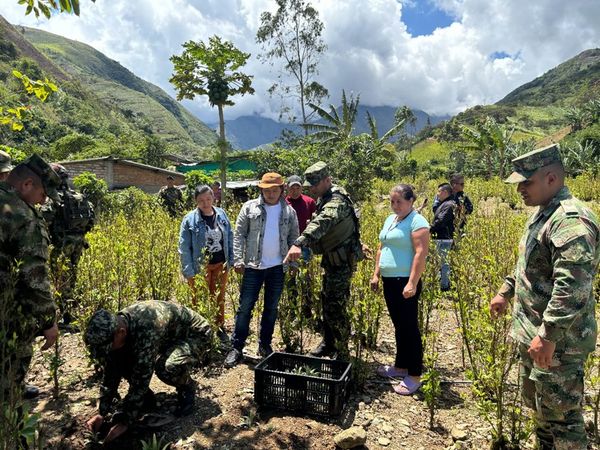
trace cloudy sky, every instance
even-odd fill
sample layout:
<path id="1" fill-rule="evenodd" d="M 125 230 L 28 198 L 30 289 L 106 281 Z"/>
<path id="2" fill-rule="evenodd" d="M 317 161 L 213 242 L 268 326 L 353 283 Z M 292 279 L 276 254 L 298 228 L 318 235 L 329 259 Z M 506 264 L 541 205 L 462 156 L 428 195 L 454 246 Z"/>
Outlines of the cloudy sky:
<path id="1" fill-rule="evenodd" d="M 583 50 L 600 46 L 600 0 L 312 0 L 325 26 L 323 37 L 328 48 L 321 60 L 319 80 L 331 93 L 328 103 L 338 104 L 342 89 L 360 95 L 361 104 L 372 106 L 386 105 L 390 106 L 407 105 L 434 114 L 454 114 L 474 105 L 493 103 L 521 84 L 529 81 Z M 275 0 L 96 0 L 81 0 L 81 16 L 56 15 L 50 21 L 24 15 L 24 8 L 14 0 L 0 0 L 0 13 L 12 23 L 33 26 L 89 44 L 145 79 L 160 86 L 174 96 L 174 91 L 168 80 L 172 72 L 171 55 L 181 53 L 181 43 L 190 40 L 204 40 L 215 34 L 231 41 L 240 49 L 253 54 L 244 71 L 254 76 L 255 95 L 236 99 L 236 105 L 226 112 L 227 118 L 253 114 L 277 118 L 280 103 L 270 98 L 266 91 L 276 77 L 276 69 L 257 60 L 260 49 L 254 40 L 261 12 L 275 9 Z M 216 113 L 203 98 L 185 104 L 204 121 L 215 122 Z"/>

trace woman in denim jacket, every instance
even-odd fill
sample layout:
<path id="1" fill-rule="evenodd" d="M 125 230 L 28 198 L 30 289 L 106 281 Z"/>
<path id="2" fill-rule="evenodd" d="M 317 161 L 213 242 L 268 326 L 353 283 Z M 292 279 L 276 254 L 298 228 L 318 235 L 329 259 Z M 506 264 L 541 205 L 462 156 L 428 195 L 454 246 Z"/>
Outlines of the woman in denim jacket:
<path id="1" fill-rule="evenodd" d="M 194 293 L 192 302 L 196 305 L 195 285 L 194 278 L 202 270 L 206 257 L 205 274 L 211 300 L 216 297 L 219 310 L 216 320 L 216 324 L 220 329 L 219 335 L 225 337 L 227 336 L 223 329 L 224 317 L 225 292 L 228 275 L 228 270 L 233 264 L 233 233 L 231 224 L 224 210 L 214 206 L 214 193 L 208 185 L 202 185 L 195 188 L 194 197 L 198 208 L 190 212 L 183 218 L 180 229 L 179 248 L 182 274 L 187 280 Z M 219 288 L 217 295 L 217 284 Z"/>

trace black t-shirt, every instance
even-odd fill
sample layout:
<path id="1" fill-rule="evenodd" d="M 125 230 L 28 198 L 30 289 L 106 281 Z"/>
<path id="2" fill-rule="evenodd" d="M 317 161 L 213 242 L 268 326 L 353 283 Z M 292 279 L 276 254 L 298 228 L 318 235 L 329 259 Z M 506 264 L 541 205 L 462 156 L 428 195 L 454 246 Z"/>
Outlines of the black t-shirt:
<path id="1" fill-rule="evenodd" d="M 221 230 L 216 223 L 216 213 L 210 216 L 206 216 L 201 213 L 202 218 L 206 224 L 206 251 L 208 255 L 208 263 L 213 264 L 223 262 L 225 261 L 223 234 Z"/>

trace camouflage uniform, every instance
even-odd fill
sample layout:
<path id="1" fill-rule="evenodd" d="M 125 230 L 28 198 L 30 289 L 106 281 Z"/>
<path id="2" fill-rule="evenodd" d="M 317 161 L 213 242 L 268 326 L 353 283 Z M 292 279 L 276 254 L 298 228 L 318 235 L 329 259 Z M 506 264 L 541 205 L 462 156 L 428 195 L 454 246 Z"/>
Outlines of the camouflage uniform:
<path id="1" fill-rule="evenodd" d="M 158 194 L 161 203 L 171 217 L 176 217 L 181 210 L 183 202 L 183 195 L 181 190 L 174 186 L 173 187 L 163 186 L 160 190 Z"/>
<path id="2" fill-rule="evenodd" d="M 89 220 L 82 226 L 73 226 L 69 221 L 65 212 L 65 202 L 68 196 L 82 196 L 82 194 L 70 189 L 66 183 L 66 176 L 58 190 L 59 201 L 50 200 L 41 208 L 42 214 L 47 224 L 53 246 L 50 255 L 50 262 L 52 271 L 55 277 L 54 283 L 59 295 L 57 300 L 65 323 L 70 322 L 77 277 L 77 267 L 83 251 L 90 246 L 85 239 L 85 234 L 90 231 L 94 224 L 94 216 L 93 207 L 84 197 L 79 200 L 87 202 L 90 214 Z"/>
<path id="3" fill-rule="evenodd" d="M 16 190 L 8 183 L 0 182 L 0 318 L 3 337 L 1 353 L 0 382 L 4 395 L 12 383 L 22 384 L 32 357 L 32 344 L 36 335 L 54 326 L 56 315 L 56 308 L 51 293 L 47 263 L 49 238 L 44 221 L 36 209 L 21 199 Z M 58 177 L 41 157 L 35 155 L 22 162 L 40 177 L 48 195 L 56 196 L 55 188 L 60 182 Z"/>
<path id="4" fill-rule="evenodd" d="M 356 268 L 357 260 L 362 257 L 357 217 L 351 200 L 347 192 L 342 188 L 335 185 L 317 201 L 317 209 L 313 218 L 294 244 L 300 247 L 308 247 L 317 254 L 322 254 L 321 264 L 324 271 L 321 295 L 323 322 L 323 338 L 325 346 L 337 350 L 339 358 L 347 359 L 349 354 L 348 345 L 350 334 L 350 320 L 347 309 L 347 305 L 350 295 L 350 285 L 352 276 Z M 319 162 L 305 170 L 305 186 L 315 185 L 328 175 L 328 168 L 325 163 Z"/>
<path id="5" fill-rule="evenodd" d="M 519 256 L 514 275 L 507 277 L 499 293 L 504 298 L 514 298 L 512 337 L 519 343 L 524 403 L 536 412 L 537 427 L 536 432 L 542 448 L 571 449 L 586 449 L 586 437 L 582 412 L 583 380 L 583 366 L 588 354 L 595 349 L 597 328 L 594 312 L 593 282 L 600 258 L 600 228 L 598 220 L 592 211 L 571 195 L 564 186 L 545 207 L 541 207 L 528 221 L 519 245 Z M 514 160 L 515 171 L 506 182 L 522 182 L 539 168 L 561 160 L 556 146 L 532 152 Z M 538 335 L 557 344 L 551 367 L 545 370 L 535 366 L 527 351 L 533 338 Z"/>
<path id="6" fill-rule="evenodd" d="M 100 389 L 99 412 L 103 417 L 111 411 L 113 401 L 116 397 L 121 379 L 125 378 L 129 384 L 129 390 L 113 417 L 114 422 L 129 424 L 138 417 L 145 400 L 150 392 L 149 385 L 154 371 L 161 381 L 177 388 L 178 394 L 191 385 L 190 369 L 201 362 L 209 349 L 212 336 L 210 326 L 204 318 L 190 309 L 172 302 L 154 301 L 137 302 L 116 314 L 125 320 L 127 328 L 126 344 L 122 349 L 112 350 L 113 335 L 117 327 L 117 317 L 105 310 L 100 310 L 92 317 L 86 330 L 84 339 L 94 359 L 104 362 L 104 378 Z"/>

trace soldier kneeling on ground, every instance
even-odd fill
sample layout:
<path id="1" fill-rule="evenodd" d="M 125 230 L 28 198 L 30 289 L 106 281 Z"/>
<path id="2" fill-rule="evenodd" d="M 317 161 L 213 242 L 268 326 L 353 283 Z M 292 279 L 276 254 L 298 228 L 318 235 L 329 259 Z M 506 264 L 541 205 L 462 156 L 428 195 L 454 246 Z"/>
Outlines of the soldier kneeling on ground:
<path id="1" fill-rule="evenodd" d="M 96 312 L 89 321 L 84 339 L 92 357 L 102 365 L 104 378 L 100 389 L 99 412 L 86 423 L 93 432 L 100 431 L 109 412 L 113 410 L 113 402 L 117 397 L 120 380 L 125 377 L 129 384 L 129 391 L 113 412 L 109 430 L 104 442 L 109 442 L 123 434 L 144 409 L 149 409 L 155 404 L 154 395 L 149 386 L 154 371 L 161 381 L 177 389 L 178 407 L 175 415 L 182 416 L 190 414 L 194 407 L 196 384 L 190 376 L 191 369 L 203 361 L 210 348 L 212 337 L 210 326 L 204 318 L 190 309 L 172 302 L 156 301 L 137 302 L 115 314 L 102 309 Z"/>

